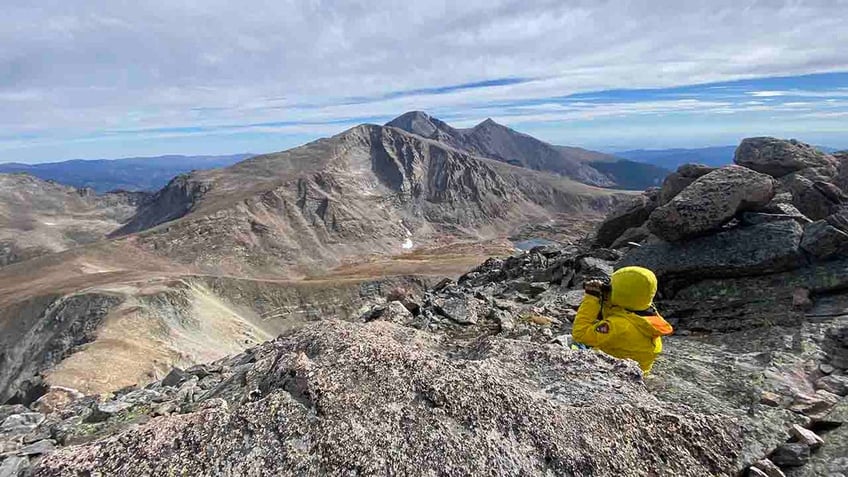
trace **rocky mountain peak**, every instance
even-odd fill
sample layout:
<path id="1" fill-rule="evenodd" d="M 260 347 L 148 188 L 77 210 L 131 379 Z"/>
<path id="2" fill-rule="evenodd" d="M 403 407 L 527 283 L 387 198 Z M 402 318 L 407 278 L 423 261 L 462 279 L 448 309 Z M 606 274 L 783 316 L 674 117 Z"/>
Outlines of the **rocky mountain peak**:
<path id="1" fill-rule="evenodd" d="M 507 129 L 510 129 L 498 123 L 491 118 L 488 118 L 478 124 L 474 127 L 475 129 L 482 128 L 486 128 L 499 127 Z"/>
<path id="2" fill-rule="evenodd" d="M 444 122 L 421 111 L 410 111 L 394 119 L 386 124 L 387 127 L 393 127 L 427 138 L 436 139 L 440 132 L 444 133 L 449 139 L 458 133 L 456 130 Z"/>

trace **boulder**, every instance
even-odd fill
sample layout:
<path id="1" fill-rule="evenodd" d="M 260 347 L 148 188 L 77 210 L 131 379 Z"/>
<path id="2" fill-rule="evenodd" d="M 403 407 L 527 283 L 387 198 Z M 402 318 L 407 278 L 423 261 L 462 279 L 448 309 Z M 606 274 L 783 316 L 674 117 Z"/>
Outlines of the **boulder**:
<path id="1" fill-rule="evenodd" d="M 813 222 L 802 214 L 778 214 L 755 212 L 744 212 L 740 215 L 739 219 L 742 225 L 756 225 L 770 222 L 774 222 L 786 220 L 793 220 L 804 226 Z"/>
<path id="2" fill-rule="evenodd" d="M 828 223 L 840 230 L 844 232 L 848 233 L 848 206 L 843 205 L 834 213 L 829 216 L 825 219 Z"/>
<path id="3" fill-rule="evenodd" d="M 373 318 L 386 321 L 402 325 L 406 325 L 415 318 L 405 305 L 399 301 L 391 301 L 382 307 L 381 308 L 381 312 Z"/>
<path id="4" fill-rule="evenodd" d="M 837 162 L 837 173 L 834 179 L 834 183 L 844 190 L 848 192 L 848 151 L 842 151 L 840 152 L 832 153 Z"/>
<path id="5" fill-rule="evenodd" d="M 848 233 L 842 231 L 838 229 L 825 220 L 820 220 L 805 227 L 804 234 L 801 244 L 801 248 L 817 260 L 824 260 L 848 256 Z"/>
<path id="6" fill-rule="evenodd" d="M 799 248 L 803 232 L 801 226 L 794 221 L 780 221 L 745 227 L 739 227 L 713 235 L 698 238 L 682 243 L 659 242 L 632 249 L 616 264 L 616 268 L 627 266 L 642 266 L 653 270 L 661 279 L 680 278 L 698 280 L 710 277 L 728 277 L 757 275 L 794 269 L 804 264 Z"/>
<path id="7" fill-rule="evenodd" d="M 36 412 L 27 412 L 19 414 L 14 414 L 7 417 L 0 425 L 0 433 L 17 434 L 24 434 L 33 430 L 46 420 L 43 414 Z"/>
<path id="8" fill-rule="evenodd" d="M 834 375 L 825 376 L 816 381 L 815 386 L 817 390 L 820 389 L 831 393 L 838 396 L 844 396 L 848 395 L 848 376 Z"/>
<path id="9" fill-rule="evenodd" d="M 641 226 L 647 219 L 651 213 L 657 206 L 658 193 L 655 189 L 634 197 L 618 206 L 613 212 L 609 214 L 596 231 L 595 244 L 600 247 L 608 247 L 624 232 L 629 228 Z"/>
<path id="10" fill-rule="evenodd" d="M 802 443 L 786 443 L 777 448 L 772 454 L 770 458 L 775 464 L 781 467 L 798 467 L 802 466 L 808 462 L 810 458 L 810 447 Z"/>
<path id="11" fill-rule="evenodd" d="M 192 376 L 183 370 L 175 366 L 162 381 L 162 386 L 176 387 L 180 387 L 178 386 Z"/>
<path id="12" fill-rule="evenodd" d="M 693 182 L 700 177 L 709 173 L 715 170 L 715 168 L 700 164 L 684 164 L 671 174 L 666 177 L 660 190 L 659 197 L 659 205 L 664 205 L 670 201 Z"/>
<path id="13" fill-rule="evenodd" d="M 789 192 L 792 196 L 792 204 L 804 215 L 813 220 L 823 219 L 839 210 L 841 202 L 834 200 L 840 197 L 834 193 L 832 184 L 819 181 L 815 182 L 799 174 L 795 173 L 781 178 L 778 185 L 778 190 Z"/>
<path id="14" fill-rule="evenodd" d="M 35 455 L 46 454 L 55 450 L 55 446 L 56 442 L 51 439 L 44 439 L 25 446 L 16 452 L 20 455 Z"/>
<path id="15" fill-rule="evenodd" d="M 640 244 L 650 237 L 650 232 L 644 225 L 642 226 L 629 228 L 624 232 L 612 243 L 611 248 L 618 249 L 629 247 L 631 243 L 635 243 Z"/>
<path id="16" fill-rule="evenodd" d="M 647 228 L 661 239 L 674 242 L 716 230 L 740 212 L 761 208 L 771 201 L 775 192 L 774 182 L 769 176 L 738 166 L 727 166 L 700 177 L 668 203 L 654 210 L 647 221 Z"/>
<path id="17" fill-rule="evenodd" d="M 42 396 L 34 403 L 33 407 L 36 411 L 47 414 L 61 410 L 68 406 L 75 401 L 85 397 L 82 393 L 74 389 L 58 386 L 52 386 L 47 393 Z"/>
<path id="18" fill-rule="evenodd" d="M 791 435 L 799 442 L 806 445 L 811 449 L 814 450 L 820 447 L 824 444 L 824 440 L 814 432 L 795 423 L 790 429 Z"/>
<path id="19" fill-rule="evenodd" d="M 17 477 L 23 475 L 27 475 L 23 472 L 29 467 L 29 458 L 22 456 L 11 456 L 0 462 L 0 477 Z"/>
<path id="20" fill-rule="evenodd" d="M 836 164 L 834 158 L 817 150 L 813 146 L 794 140 L 784 140 L 768 137 L 756 137 L 744 139 L 736 150 L 733 162 L 741 166 L 776 177 L 780 177 L 803 169 L 819 167 L 832 167 Z"/>
<path id="21" fill-rule="evenodd" d="M 757 469 L 761 471 L 769 477 L 785 477 L 785 475 L 778 466 L 774 464 L 771 460 L 767 459 L 761 459 L 755 463 L 752 467 Z"/>
<path id="22" fill-rule="evenodd" d="M 433 301 L 434 306 L 439 313 L 458 324 L 475 324 L 478 320 L 478 309 L 475 299 L 466 297 L 455 297 L 453 298 L 438 298 Z"/>

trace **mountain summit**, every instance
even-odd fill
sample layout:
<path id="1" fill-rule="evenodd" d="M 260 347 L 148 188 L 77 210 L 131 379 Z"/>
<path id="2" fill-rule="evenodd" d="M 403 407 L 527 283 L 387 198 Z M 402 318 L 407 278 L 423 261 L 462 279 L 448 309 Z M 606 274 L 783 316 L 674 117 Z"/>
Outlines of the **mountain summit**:
<path id="1" fill-rule="evenodd" d="M 555 146 L 500 124 L 489 118 L 469 129 L 457 129 L 421 111 L 412 111 L 404 114 L 386 124 L 387 127 L 394 127 L 416 135 L 435 140 L 471 154 L 492 159 L 528 169 L 558 174 L 586 184 L 603 187 L 632 188 L 632 175 L 646 176 L 647 180 L 635 184 L 636 189 L 658 184 L 668 172 L 661 168 L 625 161 L 610 155 L 575 147 Z"/>

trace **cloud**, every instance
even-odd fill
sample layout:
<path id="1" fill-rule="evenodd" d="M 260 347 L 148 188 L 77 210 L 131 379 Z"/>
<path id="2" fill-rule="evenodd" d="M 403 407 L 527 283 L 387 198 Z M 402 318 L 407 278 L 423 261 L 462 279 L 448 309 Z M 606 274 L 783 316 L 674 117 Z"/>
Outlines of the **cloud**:
<path id="1" fill-rule="evenodd" d="M 848 31 L 841 25 L 848 12 L 846 0 L 800 2 L 790 1 L 717 0 L 712 2 L 678 2 L 669 0 L 573 1 L 551 0 L 485 0 L 409 2 L 378 0 L 362 3 L 321 0 L 172 1 L 118 2 L 108 0 L 28 2 L 6 1 L 0 35 L 0 126 L 7 135 L 39 134 L 53 142 L 74 138 L 108 136 L 108 131 L 198 127 L 223 132 L 244 125 L 285 122 L 299 125 L 299 134 L 324 134 L 323 124 L 352 124 L 361 120 L 390 117 L 410 109 L 426 109 L 466 125 L 490 115 L 517 118 L 500 106 L 530 105 L 590 92 L 652 88 L 848 70 Z M 609 117 L 616 108 L 594 105 L 593 111 L 571 109 L 567 112 L 526 114 L 522 119 Z M 751 90 L 750 98 L 779 98 L 783 91 L 799 97 L 789 84 Z M 618 107 L 619 114 L 643 114 L 636 108 Z M 627 103 L 614 98 L 606 95 L 606 102 Z M 698 95 L 701 101 L 723 101 Z"/>

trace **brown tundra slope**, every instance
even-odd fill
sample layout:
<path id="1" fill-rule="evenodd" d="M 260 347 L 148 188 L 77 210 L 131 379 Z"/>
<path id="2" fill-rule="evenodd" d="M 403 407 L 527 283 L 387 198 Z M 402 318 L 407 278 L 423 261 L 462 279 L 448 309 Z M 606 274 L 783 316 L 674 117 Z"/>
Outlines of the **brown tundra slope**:
<path id="1" fill-rule="evenodd" d="M 117 191 L 97 196 L 91 189 L 79 189 L 44 180 L 25 174 L 0 174 L 0 266 L 102 240 L 108 235 L 134 216 L 138 208 L 150 195 L 145 193 Z"/>

